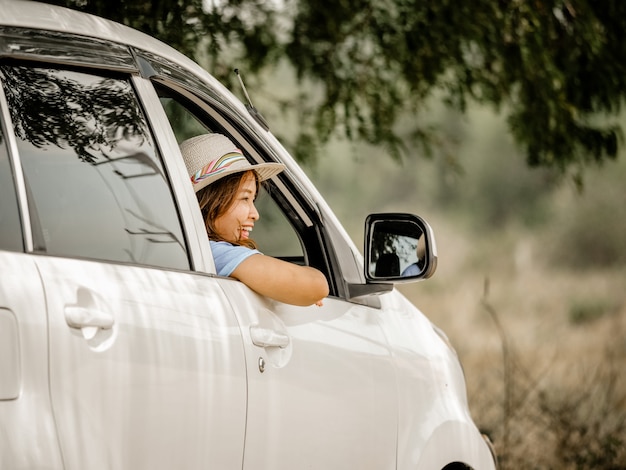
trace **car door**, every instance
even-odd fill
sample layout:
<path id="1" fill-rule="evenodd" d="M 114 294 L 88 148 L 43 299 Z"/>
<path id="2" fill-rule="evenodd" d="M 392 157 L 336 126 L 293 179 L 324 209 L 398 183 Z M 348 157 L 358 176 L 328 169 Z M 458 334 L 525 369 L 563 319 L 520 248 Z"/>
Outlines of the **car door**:
<path id="1" fill-rule="evenodd" d="M 0 70 L 24 174 L 32 234 L 33 269 L 41 278 L 47 312 L 50 398 L 65 469 L 208 468 L 241 468 L 243 451 L 246 409 L 246 373 L 242 339 L 236 317 L 217 281 L 210 276 L 192 271 L 188 232 L 183 229 L 167 176 L 172 170 L 164 166 L 130 78 L 125 75 L 6 63 Z"/>
<path id="2" fill-rule="evenodd" d="M 228 296 L 236 300 L 238 318 L 243 328 L 248 370 L 248 410 L 244 469 L 285 469 L 299 468 L 328 469 L 362 468 L 395 469 L 397 430 L 396 382 L 390 354 L 379 326 L 380 311 L 333 297 L 326 298 L 323 307 L 295 307 L 263 299 L 235 281 L 230 281 L 223 287 Z"/>
<path id="3" fill-rule="evenodd" d="M 394 366 L 380 324 L 382 312 L 374 307 L 347 301 L 339 286 L 341 274 L 337 266 L 333 267 L 333 254 L 318 214 L 309 195 L 302 190 L 299 170 L 293 165 L 288 172 L 268 183 L 268 190 L 259 196 L 257 206 L 261 215 L 254 232 L 262 252 L 298 263 L 311 265 L 325 272 L 331 286 L 331 294 L 321 307 L 296 307 L 273 301 L 258 295 L 237 280 L 221 278 L 220 283 L 238 318 L 244 341 L 248 382 L 248 405 L 243 469 L 278 469 L 309 468 L 326 469 L 364 468 L 395 469 L 397 429 L 397 396 Z M 235 110 L 228 111 L 224 100 L 212 107 L 211 93 L 201 81 L 194 82 L 191 73 L 169 70 L 153 77 L 162 103 L 179 142 L 195 134 L 206 132 L 226 133 L 252 160 L 270 160 L 266 142 L 256 138 L 243 117 Z M 185 75 L 185 82 L 173 82 L 172 77 Z M 164 64 L 154 64 L 152 70 L 163 70 Z M 184 95 L 177 92 L 184 88 Z"/>

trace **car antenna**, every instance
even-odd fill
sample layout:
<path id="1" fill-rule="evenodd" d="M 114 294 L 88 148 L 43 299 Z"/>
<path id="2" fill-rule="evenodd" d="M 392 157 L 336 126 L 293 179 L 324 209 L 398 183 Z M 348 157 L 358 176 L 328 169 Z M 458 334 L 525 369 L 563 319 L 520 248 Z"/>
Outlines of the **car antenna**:
<path id="1" fill-rule="evenodd" d="M 252 103 L 240 74 L 239 69 L 235 67 L 234 72 L 236 74 L 240 84 L 242 88 L 247 101 L 246 108 L 253 118 L 267 131 L 269 130 L 269 126 L 267 122 L 260 112 L 256 109 Z"/>

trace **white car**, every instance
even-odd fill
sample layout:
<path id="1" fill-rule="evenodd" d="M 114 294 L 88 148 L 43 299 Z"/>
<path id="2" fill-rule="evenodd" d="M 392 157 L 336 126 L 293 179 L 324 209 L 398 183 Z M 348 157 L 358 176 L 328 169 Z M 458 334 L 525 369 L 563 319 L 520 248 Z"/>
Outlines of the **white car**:
<path id="1" fill-rule="evenodd" d="M 491 448 L 470 417 L 462 368 L 445 335 L 393 287 L 393 283 L 421 280 L 433 274 L 436 262 L 434 238 L 426 221 L 409 214 L 374 214 L 367 219 L 364 260 L 320 194 L 251 108 L 243 104 L 202 68 L 165 44 L 125 26 L 67 9 L 22 1 L 1 1 L 0 20 L 0 469 L 289 469 L 495 469 Z M 331 292 L 322 307 L 295 307 L 261 297 L 235 279 L 217 276 L 202 217 L 177 144 L 187 137 L 206 132 L 221 132 L 236 142 L 251 161 L 281 161 L 288 169 L 269 182 L 269 190 L 258 199 L 262 218 L 254 234 L 266 254 L 320 269 L 327 277 Z M 418 239 L 425 245 L 418 274 L 404 279 L 400 272 L 417 260 Z"/>

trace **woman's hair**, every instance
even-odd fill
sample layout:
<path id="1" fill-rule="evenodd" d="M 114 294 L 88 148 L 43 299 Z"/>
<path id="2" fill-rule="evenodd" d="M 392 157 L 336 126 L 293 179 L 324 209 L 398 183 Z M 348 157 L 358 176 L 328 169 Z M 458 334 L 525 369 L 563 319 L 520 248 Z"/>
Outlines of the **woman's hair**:
<path id="1" fill-rule="evenodd" d="M 252 171 L 246 171 L 228 175 L 210 184 L 198 192 L 197 196 L 209 239 L 215 241 L 225 241 L 216 231 L 214 227 L 214 223 L 216 219 L 224 214 L 229 210 L 235 199 L 241 183 L 248 174 L 252 173 L 255 179 L 257 196 L 260 188 L 260 184 L 256 172 Z M 256 243 L 251 239 L 246 239 L 235 243 L 253 249 L 257 248 Z"/>

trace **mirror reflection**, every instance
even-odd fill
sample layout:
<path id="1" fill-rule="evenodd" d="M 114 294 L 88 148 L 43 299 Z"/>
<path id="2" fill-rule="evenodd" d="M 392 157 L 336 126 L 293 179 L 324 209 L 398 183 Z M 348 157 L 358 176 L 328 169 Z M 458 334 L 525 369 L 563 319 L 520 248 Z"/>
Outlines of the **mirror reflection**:
<path id="1" fill-rule="evenodd" d="M 370 260 L 370 275 L 374 278 L 406 277 L 419 275 L 423 272 L 425 264 L 425 238 L 422 229 L 415 223 L 411 221 L 387 221 L 381 220 L 374 223 L 373 227 Z"/>

